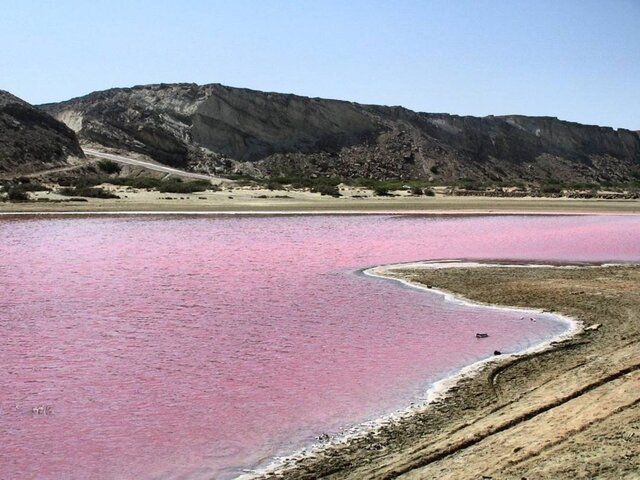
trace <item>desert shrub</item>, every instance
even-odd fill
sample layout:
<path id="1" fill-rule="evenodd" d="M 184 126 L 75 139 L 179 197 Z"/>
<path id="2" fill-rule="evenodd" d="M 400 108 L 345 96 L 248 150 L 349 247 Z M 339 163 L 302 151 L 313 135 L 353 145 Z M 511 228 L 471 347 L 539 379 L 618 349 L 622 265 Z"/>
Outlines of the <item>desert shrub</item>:
<path id="1" fill-rule="evenodd" d="M 599 184 L 591 182 L 574 182 L 566 185 L 567 187 L 568 188 L 586 190 L 594 189 L 598 189 L 599 188 Z"/>
<path id="2" fill-rule="evenodd" d="M 112 174 L 119 173 L 122 169 L 121 165 L 114 161 L 104 159 L 97 162 L 98 168 L 103 172 L 107 174 Z"/>
<path id="3" fill-rule="evenodd" d="M 467 190 L 479 190 L 483 187 L 482 183 L 477 180 L 471 178 L 465 177 L 458 180 L 457 185 Z"/>
<path id="4" fill-rule="evenodd" d="M 282 190 L 284 189 L 283 184 L 277 181 L 270 181 L 266 184 L 266 188 L 273 191 L 274 190 Z"/>
<path id="5" fill-rule="evenodd" d="M 61 186 L 66 187 L 90 187 L 98 185 L 107 181 L 110 181 L 108 177 L 92 175 L 85 176 L 77 177 L 65 176 L 56 178 L 56 183 Z"/>
<path id="6" fill-rule="evenodd" d="M 256 178 L 250 175 L 244 174 L 228 174 L 224 177 L 230 180 L 241 181 L 245 181 L 249 182 L 258 180 Z"/>
<path id="7" fill-rule="evenodd" d="M 22 189 L 17 186 L 11 186 L 6 190 L 7 200 L 14 202 L 21 202 L 28 201 L 29 197 L 27 193 Z"/>
<path id="8" fill-rule="evenodd" d="M 109 179 L 108 182 L 116 185 L 127 186 L 134 188 L 143 189 L 154 189 L 158 187 L 162 182 L 160 179 L 151 177 L 119 177 L 117 178 Z"/>
<path id="9" fill-rule="evenodd" d="M 335 185 L 323 184 L 319 184 L 321 185 L 314 186 L 311 191 L 319 193 L 322 195 L 328 195 L 334 197 L 340 197 L 341 195 L 337 186 Z"/>
<path id="10" fill-rule="evenodd" d="M 317 189 L 329 187 L 337 187 L 342 181 L 342 179 L 337 177 L 316 177 L 316 178 L 296 176 L 279 176 L 270 178 L 270 182 L 276 182 L 282 185 L 290 185 L 294 188 L 299 189 L 304 188 L 308 188 L 314 191 L 318 191 Z"/>
<path id="11" fill-rule="evenodd" d="M 93 187 L 83 187 L 78 186 L 74 187 L 66 187 L 59 189 L 57 193 L 61 195 L 73 197 L 75 196 L 82 197 L 109 199 L 120 198 L 119 196 L 101 188 Z"/>
<path id="12" fill-rule="evenodd" d="M 543 184 L 541 188 L 541 192 L 547 194 L 558 194 L 562 192 L 562 187 L 558 184 Z"/>
<path id="13" fill-rule="evenodd" d="M 219 187 L 214 187 L 209 181 L 205 180 L 183 181 L 179 178 L 166 180 L 160 183 L 157 188 L 161 193 L 190 193 L 208 190 L 214 190 Z"/>
<path id="14" fill-rule="evenodd" d="M 410 188 L 410 193 L 415 196 L 422 196 L 423 194 L 424 193 L 422 188 L 418 186 L 414 186 Z"/>
<path id="15" fill-rule="evenodd" d="M 29 201 L 30 199 L 28 192 L 43 191 L 49 190 L 48 188 L 39 183 L 30 180 L 25 183 L 17 183 L 14 181 L 6 181 L 2 183 L 2 189 L 5 194 L 5 200 L 13 202 L 18 202 Z"/>
<path id="16" fill-rule="evenodd" d="M 374 188 L 374 191 L 375 195 L 380 196 L 389 196 L 389 189 L 385 186 L 379 185 Z"/>
<path id="17" fill-rule="evenodd" d="M 435 196 L 435 193 L 433 189 L 429 188 L 425 188 L 423 191 L 423 195 L 432 197 Z"/>
<path id="18" fill-rule="evenodd" d="M 13 186 L 13 188 L 19 190 L 23 192 L 49 191 L 51 189 L 38 182 L 34 181 L 30 181 L 26 183 L 21 183 Z"/>

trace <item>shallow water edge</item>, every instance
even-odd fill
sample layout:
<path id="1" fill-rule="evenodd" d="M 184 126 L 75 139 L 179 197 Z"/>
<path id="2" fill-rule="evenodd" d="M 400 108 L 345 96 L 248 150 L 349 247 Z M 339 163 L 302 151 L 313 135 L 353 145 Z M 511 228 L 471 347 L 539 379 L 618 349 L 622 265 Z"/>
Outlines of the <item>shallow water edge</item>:
<path id="1" fill-rule="evenodd" d="M 236 480 L 247 480 L 259 478 L 264 475 L 278 474 L 293 470 L 304 460 L 317 457 L 335 447 L 376 435 L 382 428 L 389 426 L 400 420 L 406 420 L 419 414 L 435 402 L 445 399 L 462 380 L 475 376 L 489 366 L 532 355 L 552 349 L 558 344 L 564 342 L 581 333 L 584 329 L 583 321 L 555 312 L 545 311 L 538 309 L 499 305 L 471 300 L 459 294 L 414 282 L 400 276 L 394 270 L 411 268 L 415 269 L 484 268 L 588 268 L 618 265 L 613 263 L 599 264 L 551 264 L 519 262 L 515 263 L 478 262 L 461 260 L 447 260 L 443 261 L 428 261 L 388 264 L 367 268 L 360 271 L 364 275 L 390 281 L 396 281 L 405 286 L 438 295 L 442 295 L 447 302 L 473 307 L 493 308 L 497 310 L 516 312 L 526 315 L 551 314 L 557 321 L 566 325 L 567 329 L 562 333 L 523 350 L 506 354 L 494 355 L 470 364 L 431 384 L 425 393 L 424 401 L 413 404 L 372 421 L 361 424 L 344 431 L 325 442 L 313 444 L 285 457 L 278 457 L 266 466 L 253 470 L 246 470 L 245 474 L 238 476 Z"/>

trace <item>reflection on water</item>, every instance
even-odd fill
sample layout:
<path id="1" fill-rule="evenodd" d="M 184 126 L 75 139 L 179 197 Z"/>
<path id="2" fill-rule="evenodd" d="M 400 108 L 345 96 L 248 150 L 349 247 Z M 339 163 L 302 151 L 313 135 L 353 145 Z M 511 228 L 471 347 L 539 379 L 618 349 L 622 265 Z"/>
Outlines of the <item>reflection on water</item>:
<path id="1" fill-rule="evenodd" d="M 560 332 L 566 327 L 543 317 L 532 323 L 513 313 L 447 304 L 438 296 L 356 274 L 360 268 L 378 264 L 441 258 L 625 261 L 640 259 L 640 219 L 632 217 L 398 217 L 316 216 L 215 218 L 157 216 L 0 220 L 0 416 L 0 478 L 224 478 L 305 444 L 323 432 L 333 433 L 399 408 L 422 396 L 429 383 L 496 350 L 511 351 L 524 348 Z M 490 332 L 490 338 L 478 341 L 476 331 Z"/>

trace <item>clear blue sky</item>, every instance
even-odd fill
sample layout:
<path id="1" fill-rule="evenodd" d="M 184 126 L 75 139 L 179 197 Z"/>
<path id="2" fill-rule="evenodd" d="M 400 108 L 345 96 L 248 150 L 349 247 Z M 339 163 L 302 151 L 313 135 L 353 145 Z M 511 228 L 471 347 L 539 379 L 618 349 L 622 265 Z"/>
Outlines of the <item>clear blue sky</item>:
<path id="1" fill-rule="evenodd" d="M 221 83 L 232 86 L 389 105 L 402 105 L 415 110 L 475 115 L 504 114 L 548 115 L 579 122 L 640 130 L 640 0 L 451 0 L 447 1 L 377 0 L 252 1 L 160 0 L 2 0 L 0 11 L 0 86 L 33 103 L 57 101 L 112 87 L 165 82 Z"/>

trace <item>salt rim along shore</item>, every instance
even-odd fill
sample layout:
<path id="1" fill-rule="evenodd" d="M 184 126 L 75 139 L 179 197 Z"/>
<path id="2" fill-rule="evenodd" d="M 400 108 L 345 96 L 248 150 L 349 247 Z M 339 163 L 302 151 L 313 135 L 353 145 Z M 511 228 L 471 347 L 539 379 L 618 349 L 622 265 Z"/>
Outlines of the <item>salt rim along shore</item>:
<path id="1" fill-rule="evenodd" d="M 554 319 L 567 325 L 567 330 L 561 334 L 521 351 L 488 357 L 462 368 L 454 373 L 433 383 L 425 393 L 424 401 L 413 403 L 406 407 L 375 420 L 355 426 L 322 443 L 316 443 L 289 456 L 277 458 L 266 467 L 240 475 L 237 480 L 246 480 L 259 478 L 263 476 L 276 476 L 296 469 L 299 463 L 306 459 L 314 458 L 333 448 L 376 433 L 381 429 L 402 419 L 409 420 L 436 401 L 446 398 L 460 382 L 476 375 L 488 366 L 503 363 L 513 359 L 526 357 L 553 348 L 557 344 L 567 341 L 583 331 L 584 325 L 582 321 L 559 313 L 538 309 L 499 305 L 472 300 L 460 294 L 411 281 L 397 273 L 397 269 L 403 269 L 500 268 L 578 268 L 606 266 L 595 265 L 564 264 L 560 265 L 519 263 L 471 262 L 463 260 L 440 260 L 402 263 L 382 265 L 360 270 L 364 275 L 398 282 L 404 285 L 427 292 L 444 296 L 447 302 L 474 307 L 480 306 L 487 308 L 516 312 L 525 316 L 531 316 L 551 313 Z"/>

